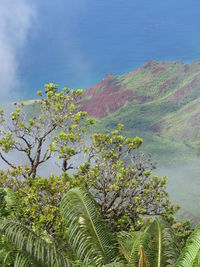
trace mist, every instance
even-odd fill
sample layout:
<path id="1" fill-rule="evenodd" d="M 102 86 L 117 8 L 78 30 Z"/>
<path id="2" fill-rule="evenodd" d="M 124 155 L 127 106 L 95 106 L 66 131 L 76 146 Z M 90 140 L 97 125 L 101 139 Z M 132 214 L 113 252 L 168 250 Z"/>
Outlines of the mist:
<path id="1" fill-rule="evenodd" d="M 160 164 L 157 168 L 154 173 L 160 176 L 167 176 L 167 189 L 169 193 L 170 199 L 176 204 L 180 205 L 181 209 L 179 213 L 179 216 L 184 219 L 189 218 L 194 224 L 198 222 L 200 218 L 199 214 L 200 206 L 200 196 L 199 192 L 200 184 L 200 167 L 199 160 L 195 159 L 192 159 L 187 161 L 181 163 L 181 162 L 176 163 L 175 160 L 173 164 L 166 165 Z"/>
<path id="2" fill-rule="evenodd" d="M 34 8 L 27 1 L 23 0 L 14 1 L 10 0 L 1 0 L 0 3 L 0 63 L 1 61 L 0 68 L 0 103 L 14 99 L 18 98 L 20 94 L 20 88 L 23 82 L 19 79 L 18 75 L 19 65 L 19 58 L 26 43 L 30 29 L 31 29 L 34 16 L 35 16 Z"/>

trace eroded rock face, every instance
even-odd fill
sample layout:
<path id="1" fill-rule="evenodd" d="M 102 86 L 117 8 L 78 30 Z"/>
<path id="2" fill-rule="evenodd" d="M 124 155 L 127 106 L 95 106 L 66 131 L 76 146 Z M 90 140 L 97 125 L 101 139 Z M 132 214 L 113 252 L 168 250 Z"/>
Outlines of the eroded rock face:
<path id="1" fill-rule="evenodd" d="M 127 90 L 123 88 L 123 87 L 118 80 L 116 76 L 115 78 L 112 74 L 108 74 L 103 80 L 90 88 L 84 92 L 83 96 L 83 100 L 81 105 L 81 109 L 88 112 L 89 115 L 98 118 L 102 118 L 109 114 L 111 111 L 111 113 L 116 111 L 121 107 L 123 107 L 126 102 L 131 102 L 134 98 L 133 93 L 131 90 Z"/>
<path id="2" fill-rule="evenodd" d="M 110 113 L 115 112 L 122 107 L 128 102 L 133 102 L 133 101 L 141 103 L 154 99 L 154 96 L 139 95 L 134 93 L 134 90 L 128 89 L 126 87 L 121 81 L 119 77 L 108 74 L 102 81 L 96 84 L 84 92 L 82 97 L 81 106 L 81 110 L 88 112 L 89 116 L 97 118 L 102 118 L 106 116 Z"/>

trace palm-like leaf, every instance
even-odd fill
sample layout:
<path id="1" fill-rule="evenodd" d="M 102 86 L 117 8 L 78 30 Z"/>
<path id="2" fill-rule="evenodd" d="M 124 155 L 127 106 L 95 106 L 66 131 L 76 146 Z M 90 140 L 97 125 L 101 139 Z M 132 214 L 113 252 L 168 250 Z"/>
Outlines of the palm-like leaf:
<path id="1" fill-rule="evenodd" d="M 0 221 L 0 231 L 1 235 L 4 235 L 6 239 L 14 245 L 19 252 L 15 262 L 15 267 L 22 266 L 32 266 L 31 263 L 34 263 L 33 267 L 34 266 L 62 267 L 60 266 L 67 267 L 72 265 L 70 263 L 63 255 L 56 251 L 55 247 L 51 244 L 48 243 L 35 234 L 34 232 L 25 226 L 18 222 L 8 220 Z"/>
<path id="2" fill-rule="evenodd" d="M 14 267 L 30 267 L 32 265 L 31 262 L 28 257 L 25 256 L 21 253 L 17 253 L 15 260 Z"/>
<path id="3" fill-rule="evenodd" d="M 151 224 L 148 229 L 148 233 L 149 233 L 151 237 L 151 241 L 149 245 L 149 249 L 147 251 L 148 257 L 150 264 L 150 266 L 161 267 L 171 267 L 175 262 L 178 256 L 179 252 L 179 248 L 178 243 L 174 234 L 170 227 L 162 221 L 157 219 L 155 219 Z"/>
<path id="4" fill-rule="evenodd" d="M 119 234 L 118 240 L 120 248 L 121 253 L 123 254 L 127 261 L 129 266 L 134 267 L 138 267 L 139 265 L 139 263 L 142 259 L 141 254 L 140 255 L 141 249 L 141 248 L 145 250 L 145 251 L 148 250 L 149 243 L 151 242 L 151 235 L 147 232 L 147 228 L 144 232 L 134 232 L 130 234 L 130 233 L 123 232 Z M 146 265 L 147 266 L 149 266 L 148 262 L 145 254 L 145 259 L 143 259 L 145 262 L 146 259 Z"/>
<path id="5" fill-rule="evenodd" d="M 174 267 L 196 267 L 200 266 L 200 223 L 195 229 L 191 235 L 188 239 L 185 246 L 182 251 Z"/>
<path id="6" fill-rule="evenodd" d="M 89 193 L 79 188 L 73 188 L 64 196 L 61 202 L 61 211 L 63 215 L 65 221 L 68 228 L 69 236 L 69 240 L 73 247 L 76 252 L 79 259 L 83 260 L 84 264 L 90 264 L 93 266 L 102 266 L 113 261 L 118 253 L 115 241 L 106 226 L 98 209 L 96 204 Z"/>
<path id="7" fill-rule="evenodd" d="M 172 266 L 177 258 L 179 251 L 175 236 L 169 227 L 161 221 L 156 219 L 143 231 L 139 232 L 135 232 L 131 234 L 129 233 L 121 233 L 119 236 L 119 241 L 120 249 L 122 253 L 128 262 L 129 266 L 134 267 L 138 267 L 138 265 L 142 266 L 157 267 L 163 267 Z"/>
<path id="8" fill-rule="evenodd" d="M 124 262 L 120 262 L 114 261 L 116 262 L 113 262 L 109 264 L 103 265 L 106 267 L 126 267 L 130 266 L 126 263 Z"/>

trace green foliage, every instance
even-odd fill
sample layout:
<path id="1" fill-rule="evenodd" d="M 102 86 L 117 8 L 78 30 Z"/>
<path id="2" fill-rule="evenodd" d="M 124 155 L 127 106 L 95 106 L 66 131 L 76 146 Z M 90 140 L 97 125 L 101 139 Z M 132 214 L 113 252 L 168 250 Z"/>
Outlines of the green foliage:
<path id="1" fill-rule="evenodd" d="M 31 230 L 20 223 L 13 221 L 6 220 L 0 222 L 0 231 L 1 235 L 4 235 L 6 239 L 14 244 L 15 248 L 18 252 L 15 260 L 14 266 L 18 267 L 31 266 L 47 266 L 51 267 L 52 266 L 59 267 L 63 266 L 64 267 L 70 266 L 69 261 L 61 254 L 56 250 L 54 245 L 50 243 L 46 242 L 37 235 Z"/>
<path id="2" fill-rule="evenodd" d="M 127 260 L 130 266 L 137 267 L 139 262 L 143 261 L 144 266 L 145 266 L 162 267 L 173 266 L 179 254 L 179 250 L 180 244 L 179 246 L 178 240 L 175 236 L 170 226 L 157 219 L 156 219 L 149 224 L 147 226 L 143 231 L 130 233 L 123 232 L 119 234 L 119 241 L 120 249 L 123 254 Z"/>
<path id="3" fill-rule="evenodd" d="M 145 229 L 139 232 L 124 232 L 119 234 L 118 240 L 119 248 L 117 245 L 116 235 L 111 234 L 109 224 L 106 225 L 99 210 L 97 205 L 89 193 L 79 188 L 75 188 L 68 191 L 62 199 L 60 208 L 66 231 L 67 239 L 72 248 L 77 258 L 74 262 L 78 266 L 103 266 L 115 262 L 116 266 L 138 266 L 146 262 L 147 266 L 170 266 L 177 255 L 176 239 L 169 227 L 160 221 L 156 220 L 147 225 Z M 20 223 L 8 219 L 0 221 L 0 235 L 4 237 L 14 247 L 10 247 L 11 254 L 19 264 L 18 266 L 25 266 L 32 263 L 35 266 L 69 266 L 66 259 L 72 258 L 68 250 L 57 249 L 63 247 L 57 242 L 56 247 L 53 238 L 40 238 L 36 233 Z M 62 254 L 59 252 L 62 250 Z"/>
<path id="4" fill-rule="evenodd" d="M 23 216 L 21 219 L 27 224 L 38 234 L 42 236 L 52 236 L 58 243 L 62 237 L 63 233 L 62 231 L 60 214 L 59 213 L 59 207 L 61 198 L 67 189 L 66 179 L 58 176 L 50 175 L 49 179 L 38 176 L 33 180 L 30 178 L 23 182 L 18 190 L 18 194 L 21 200 L 21 208 L 23 212 Z M 20 217 L 16 218 L 20 220 Z"/>
<path id="5" fill-rule="evenodd" d="M 75 104 L 83 91 L 79 90 L 70 90 L 65 87 L 60 93 L 56 84 L 47 84 L 45 87 L 45 97 L 43 97 L 41 90 L 38 94 L 41 99 L 36 102 L 40 113 L 35 116 L 31 113 L 27 118 L 26 107 L 23 103 L 16 104 L 15 110 L 11 112 L 11 119 L 6 121 L 2 111 L 0 114 L 0 122 L 2 125 L 0 143 L 0 157 L 8 166 L 12 171 L 16 170 L 20 167 L 22 169 L 21 178 L 26 179 L 29 177 L 35 178 L 36 177 L 39 166 L 43 165 L 55 154 L 59 157 L 61 165 L 60 169 L 65 172 L 74 166 L 68 165 L 69 159 L 81 151 L 83 139 L 82 139 L 85 132 L 85 127 L 92 123 L 92 120 L 87 118 L 87 113 L 75 110 Z M 8 157 L 13 151 L 24 154 L 26 163 L 21 166 L 15 162 L 11 162 Z"/>
<path id="6" fill-rule="evenodd" d="M 8 214 L 7 210 L 5 197 L 6 195 L 6 190 L 5 192 L 4 188 L 0 188 L 0 217 L 4 217 Z"/>
<path id="7" fill-rule="evenodd" d="M 68 228 L 69 240 L 79 259 L 83 260 L 86 265 L 98 266 L 102 266 L 107 263 L 111 262 L 117 254 L 117 249 L 114 247 L 116 246 L 114 238 L 110 233 L 105 223 L 102 219 L 101 215 L 94 201 L 91 196 L 87 192 L 82 190 L 78 188 L 74 188 L 69 191 L 63 198 L 61 204 L 61 211 L 65 219 L 67 228 Z"/>
<path id="8" fill-rule="evenodd" d="M 198 267 L 200 263 L 200 225 L 197 225 L 197 226 L 193 232 L 188 239 L 184 248 L 181 253 L 181 254 L 174 267 Z"/>
<path id="9" fill-rule="evenodd" d="M 4 201 L 6 204 L 5 208 L 2 204 L 2 209 L 13 218 L 21 221 L 30 227 L 39 235 L 44 237 L 51 236 L 55 239 L 55 242 L 62 242 L 63 238 L 63 230 L 61 226 L 61 219 L 59 211 L 60 201 L 63 194 L 70 188 L 67 184 L 67 175 L 59 176 L 54 176 L 53 174 L 46 178 L 36 176 L 34 179 L 30 178 L 18 182 L 14 179 L 10 181 L 9 179 L 6 180 L 7 184 L 12 190 L 8 188 L 4 189 L 4 195 L 7 191 Z"/>
<path id="10" fill-rule="evenodd" d="M 179 207 L 173 205 L 169 199 L 166 189 L 166 177 L 160 178 L 156 176 L 152 176 L 151 171 L 155 166 L 141 154 L 135 152 L 141 145 L 143 140 L 138 137 L 132 138 L 125 137 L 121 131 L 123 126 L 120 124 L 117 130 L 115 130 L 110 134 L 95 133 L 92 137 L 92 142 L 85 153 L 89 155 L 89 159 L 87 163 L 81 166 L 77 174 L 75 174 L 72 182 L 72 186 L 78 186 L 82 185 L 89 190 L 99 205 L 102 213 L 107 220 L 112 222 L 113 230 L 117 230 L 140 229 L 144 222 L 144 216 L 162 215 L 169 221 L 173 221 L 173 215 Z"/>
<path id="11" fill-rule="evenodd" d="M 154 267 L 165 267 L 169 266 L 186 267 L 198 267 L 200 258 L 200 246 L 199 235 L 200 229 L 198 225 L 187 242 L 185 247 L 176 263 L 175 262 L 179 255 L 180 251 L 180 243 L 170 226 L 159 219 L 156 219 L 147 224 L 142 230 L 138 231 L 122 232 L 118 234 L 118 247 L 116 241 L 116 236 L 110 233 L 109 226 L 103 220 L 97 205 L 89 193 L 82 189 L 78 188 L 74 188 L 67 192 L 62 199 L 61 204 L 61 212 L 66 228 L 66 233 L 69 237 L 69 241 L 74 251 L 77 258 L 72 260 L 71 252 L 67 251 L 60 253 L 59 244 L 55 246 L 54 241 L 49 238 L 45 240 L 39 236 L 33 231 L 20 223 L 9 219 L 0 219 L 0 240 L 4 239 L 4 245 L 7 246 L 8 251 L 7 255 L 3 254 L 5 259 L 0 258 L 1 266 L 13 266 L 22 267 L 29 266 L 40 267 L 47 266 L 51 267 L 72 266 L 86 266 L 84 267 L 101 266 Z"/>

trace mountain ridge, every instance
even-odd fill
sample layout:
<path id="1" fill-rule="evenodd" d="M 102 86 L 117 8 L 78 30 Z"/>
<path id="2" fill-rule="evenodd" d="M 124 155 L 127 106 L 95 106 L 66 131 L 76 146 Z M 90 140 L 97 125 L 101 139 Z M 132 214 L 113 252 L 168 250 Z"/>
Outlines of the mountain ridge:
<path id="1" fill-rule="evenodd" d="M 191 145 L 194 144 L 199 146 L 200 128 L 198 125 L 200 121 L 200 96 L 200 60 L 189 64 L 185 64 L 180 61 L 171 62 L 159 61 L 150 61 L 142 66 L 126 74 L 115 76 L 110 73 L 100 82 L 91 87 L 83 93 L 83 98 L 81 101 L 81 109 L 87 111 L 89 115 L 97 119 L 97 124 L 100 119 L 107 126 L 116 124 L 118 119 L 125 124 L 125 128 L 129 131 L 135 130 L 146 131 L 155 134 L 166 136 L 174 140 L 186 142 Z M 180 124 L 184 121 L 184 125 Z"/>

